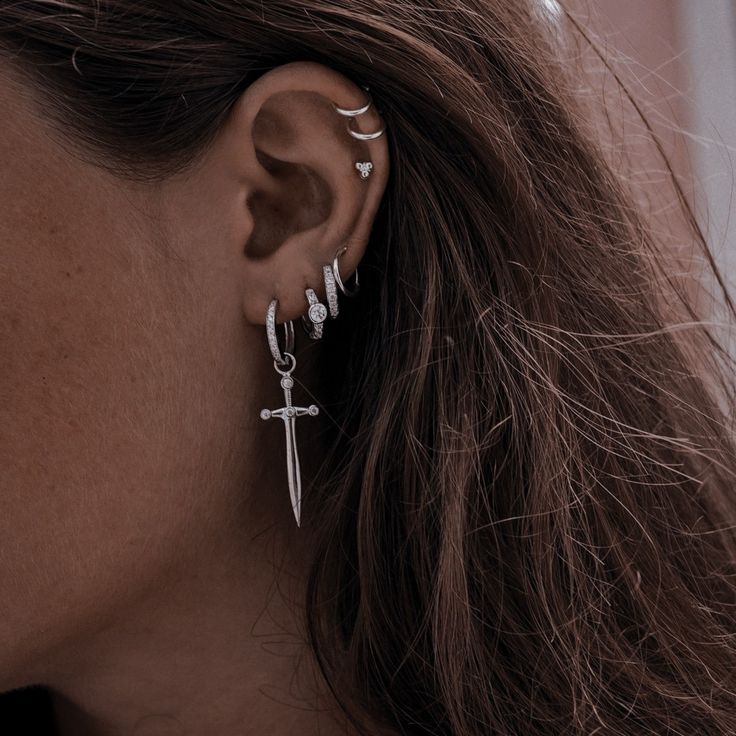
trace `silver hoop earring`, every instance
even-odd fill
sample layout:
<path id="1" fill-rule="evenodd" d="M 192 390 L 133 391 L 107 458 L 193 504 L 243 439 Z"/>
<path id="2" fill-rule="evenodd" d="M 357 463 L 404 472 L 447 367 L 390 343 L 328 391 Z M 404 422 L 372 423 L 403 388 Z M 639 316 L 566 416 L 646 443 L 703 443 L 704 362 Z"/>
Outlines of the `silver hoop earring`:
<path id="1" fill-rule="evenodd" d="M 352 290 L 347 289 L 340 275 L 338 261 L 339 257 L 347 250 L 347 246 L 343 246 L 336 254 L 333 260 L 332 268 L 337 285 L 344 295 L 351 297 L 356 296 L 359 291 L 359 283 L 357 266 L 354 275 L 354 282 Z"/>
<path id="2" fill-rule="evenodd" d="M 276 299 L 269 304 L 266 321 L 268 344 L 273 356 L 276 345 L 276 353 L 287 367 L 280 369 L 278 358 L 274 358 L 274 368 L 281 377 L 280 385 L 284 393 L 284 406 L 276 409 L 262 409 L 259 416 L 263 420 L 278 418 L 283 420 L 285 429 L 287 477 L 291 502 L 297 525 L 300 526 L 302 488 L 296 435 L 295 418 L 301 416 L 316 416 L 320 413 L 317 405 L 312 404 L 307 407 L 293 406 L 291 392 L 294 385 L 294 380 L 291 375 L 296 365 L 296 360 L 292 352 L 287 350 L 282 355 L 279 350 L 275 327 Z M 291 333 L 291 345 L 293 350 L 293 329 Z M 287 345 L 290 339 L 287 332 Z"/>
<path id="3" fill-rule="evenodd" d="M 363 87 L 367 95 L 367 103 L 358 108 L 352 109 L 340 107 L 332 103 L 337 113 L 348 118 L 348 131 L 351 136 L 359 140 L 373 140 L 381 136 L 385 131 L 385 126 L 375 132 L 369 133 L 362 133 L 351 129 L 349 123 L 351 119 L 368 111 L 372 104 L 372 97 L 369 92 L 367 87 Z"/>
<path id="4" fill-rule="evenodd" d="M 334 105 L 336 112 L 347 117 L 355 117 L 368 111 L 372 104 L 372 97 L 369 92 L 367 87 L 364 87 L 367 98 L 367 103 L 359 108 L 353 109 L 342 108 L 336 105 Z"/>
<path id="5" fill-rule="evenodd" d="M 288 364 L 288 361 L 283 356 L 279 347 L 276 329 L 276 314 L 278 299 L 272 299 L 267 310 L 266 323 L 267 340 L 271 354 L 276 362 L 280 365 Z M 285 346 L 284 353 L 294 353 L 294 334 L 293 321 L 290 320 L 284 323 Z"/>
<path id="6" fill-rule="evenodd" d="M 365 141 L 377 139 L 379 137 L 385 132 L 385 127 L 381 127 L 378 131 L 371 133 L 363 133 L 355 131 L 349 128 L 348 129 L 349 134 L 356 139 Z"/>
<path id="7" fill-rule="evenodd" d="M 309 305 L 307 315 L 302 315 L 302 323 L 309 337 L 315 340 L 323 338 L 324 323 L 327 317 L 328 313 L 327 307 L 320 302 L 314 290 L 310 288 L 306 288 L 305 293 Z"/>
<path id="8" fill-rule="evenodd" d="M 339 312 L 338 298 L 335 275 L 331 265 L 325 265 L 323 268 L 323 274 L 328 305 L 330 317 L 334 319 L 338 316 Z"/>

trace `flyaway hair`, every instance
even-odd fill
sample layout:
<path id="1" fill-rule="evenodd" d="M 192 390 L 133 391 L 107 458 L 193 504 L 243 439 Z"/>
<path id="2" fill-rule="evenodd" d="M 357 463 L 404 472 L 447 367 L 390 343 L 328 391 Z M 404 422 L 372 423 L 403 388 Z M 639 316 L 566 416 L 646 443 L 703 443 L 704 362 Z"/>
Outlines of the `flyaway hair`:
<path id="1" fill-rule="evenodd" d="M 125 177 L 155 181 L 192 164 L 210 142 L 241 92 L 263 71 L 294 60 L 321 61 L 369 87 L 390 134 L 391 175 L 360 272 L 361 290 L 320 346 L 326 359 L 319 403 L 326 408 L 330 452 L 310 488 L 305 523 L 316 542 L 306 610 L 307 631 L 329 686 L 364 733 L 479 736 L 732 736 L 736 731 L 736 571 L 732 362 L 717 331 L 697 314 L 684 279 L 672 273 L 666 250 L 621 173 L 610 165 L 577 96 L 578 81 L 536 4 L 522 0 L 176 0 L 13 0 L 0 4 L 0 51 L 26 74 L 71 147 Z M 718 271 L 682 197 L 689 237 L 717 280 Z"/>

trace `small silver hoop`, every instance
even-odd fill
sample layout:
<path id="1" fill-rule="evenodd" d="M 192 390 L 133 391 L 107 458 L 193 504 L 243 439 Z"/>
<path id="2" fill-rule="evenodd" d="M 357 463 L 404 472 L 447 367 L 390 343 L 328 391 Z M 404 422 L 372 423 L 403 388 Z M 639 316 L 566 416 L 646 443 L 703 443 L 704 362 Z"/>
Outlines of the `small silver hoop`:
<path id="1" fill-rule="evenodd" d="M 330 317 L 334 319 L 338 316 L 339 312 L 338 298 L 335 275 L 331 265 L 323 265 L 323 273 L 326 293 Z"/>
<path id="2" fill-rule="evenodd" d="M 302 315 L 302 323 L 309 337 L 316 340 L 323 338 L 324 322 L 329 314 L 326 306 L 320 302 L 314 290 L 310 288 L 306 288 L 305 293 L 309 306 L 307 315 Z"/>
<path id="3" fill-rule="evenodd" d="M 285 351 L 283 354 L 285 359 L 290 359 L 291 363 L 291 367 L 283 370 L 280 368 L 276 360 L 274 360 L 274 368 L 276 372 L 285 377 L 289 377 L 293 371 L 296 365 L 296 360 L 293 354 L 289 352 Z M 283 361 L 288 364 L 289 360 Z M 288 386 L 289 388 L 292 386 Z"/>
<path id="4" fill-rule="evenodd" d="M 364 113 L 371 107 L 372 103 L 372 98 L 365 87 L 368 100 L 364 106 L 354 109 L 341 108 L 336 105 L 334 105 L 336 111 L 341 115 L 348 117 L 354 117 L 360 115 Z"/>
<path id="5" fill-rule="evenodd" d="M 349 128 L 348 129 L 349 134 L 355 138 L 359 140 L 372 140 L 376 139 L 382 135 L 385 131 L 385 126 L 376 131 L 372 133 L 363 133 L 355 131 Z"/>
<path id="6" fill-rule="evenodd" d="M 363 86 L 367 97 L 367 102 L 363 106 L 353 109 L 340 107 L 333 103 L 336 112 L 350 119 L 367 112 L 370 108 L 373 102 L 372 97 L 367 86 Z M 350 135 L 356 139 L 365 141 L 369 140 L 373 140 L 381 136 L 385 131 L 385 126 L 373 133 L 362 133 L 351 129 L 348 122 L 348 131 Z"/>
<path id="7" fill-rule="evenodd" d="M 333 260 L 332 268 L 336 282 L 343 294 L 349 297 L 355 297 L 359 291 L 359 283 L 357 266 L 354 275 L 354 285 L 352 290 L 348 290 L 341 278 L 339 271 L 338 258 L 347 250 L 347 246 L 343 246 L 336 254 Z"/>
<path id="8" fill-rule="evenodd" d="M 267 311 L 266 324 L 267 339 L 270 351 L 274 359 L 275 363 L 282 365 L 287 362 L 283 356 L 279 348 L 276 327 L 276 314 L 278 299 L 273 299 L 270 303 Z M 284 354 L 292 354 L 294 349 L 294 336 L 293 321 L 289 320 L 284 323 L 285 345 Z"/>

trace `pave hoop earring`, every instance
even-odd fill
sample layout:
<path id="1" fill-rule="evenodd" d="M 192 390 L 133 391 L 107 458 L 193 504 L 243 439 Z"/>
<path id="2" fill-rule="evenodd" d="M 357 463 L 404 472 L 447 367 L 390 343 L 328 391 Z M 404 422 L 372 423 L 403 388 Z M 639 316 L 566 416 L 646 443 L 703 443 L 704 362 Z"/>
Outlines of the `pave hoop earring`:
<path id="1" fill-rule="evenodd" d="M 270 303 L 267 311 L 266 324 L 267 338 L 270 352 L 274 359 L 279 365 L 283 366 L 288 364 L 288 359 L 285 358 L 279 347 L 276 329 L 276 312 L 278 303 L 278 299 L 273 299 Z M 285 346 L 284 350 L 284 354 L 293 353 L 295 340 L 294 334 L 293 321 L 290 320 L 284 323 Z"/>
<path id="2" fill-rule="evenodd" d="M 354 283 L 352 289 L 347 289 L 340 275 L 338 262 L 339 258 L 348 248 L 344 245 L 335 255 L 332 265 L 332 269 L 336 283 L 342 293 L 348 297 L 353 297 L 357 295 L 360 289 L 357 266 L 354 273 Z"/>
<path id="3" fill-rule="evenodd" d="M 334 319 L 339 315 L 338 295 L 337 291 L 335 274 L 332 266 L 328 264 L 323 266 L 323 274 L 325 286 L 325 290 L 328 304 L 330 318 Z"/>

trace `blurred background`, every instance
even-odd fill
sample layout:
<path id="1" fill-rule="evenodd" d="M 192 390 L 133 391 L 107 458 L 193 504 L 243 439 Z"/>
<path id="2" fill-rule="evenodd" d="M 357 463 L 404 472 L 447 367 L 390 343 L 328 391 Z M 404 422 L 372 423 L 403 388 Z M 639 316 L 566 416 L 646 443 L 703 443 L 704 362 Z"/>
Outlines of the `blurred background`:
<path id="1" fill-rule="evenodd" d="M 615 67 L 642 106 L 644 112 L 659 136 L 720 267 L 730 282 L 732 293 L 736 292 L 736 109 L 736 0 L 563 0 L 565 5 L 593 36 L 596 42 L 615 59 Z M 648 168 L 650 178 L 664 177 L 664 168 L 655 151 L 642 148 L 635 168 Z M 552 22 L 566 23 L 557 0 L 538 0 Z M 624 136 L 636 148 L 638 138 L 644 139 L 645 129 L 634 122 L 623 125 Z M 609 79 L 604 85 L 609 107 L 622 107 L 620 90 Z M 591 74 L 599 74 L 592 55 L 588 58 Z"/>

